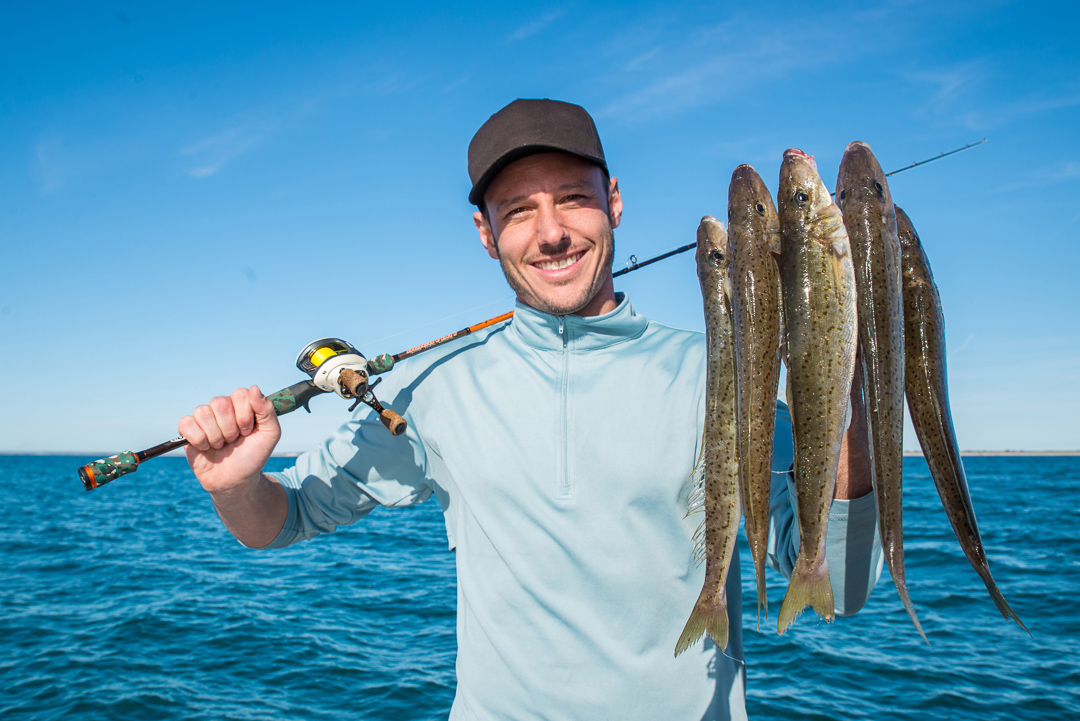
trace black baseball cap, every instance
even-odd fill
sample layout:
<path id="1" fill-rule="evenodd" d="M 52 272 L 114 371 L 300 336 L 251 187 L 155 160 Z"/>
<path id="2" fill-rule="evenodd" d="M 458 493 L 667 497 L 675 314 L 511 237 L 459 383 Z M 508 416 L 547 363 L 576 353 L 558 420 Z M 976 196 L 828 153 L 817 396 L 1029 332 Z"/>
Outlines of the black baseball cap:
<path id="1" fill-rule="evenodd" d="M 595 163 L 608 172 L 601 141 L 592 118 L 581 106 L 549 99 L 517 99 L 490 117 L 473 137 L 468 150 L 468 171 L 473 184 L 468 202 L 479 206 L 490 183 L 501 170 L 515 161 L 532 154 L 551 151 L 561 151 L 573 154 Z"/>

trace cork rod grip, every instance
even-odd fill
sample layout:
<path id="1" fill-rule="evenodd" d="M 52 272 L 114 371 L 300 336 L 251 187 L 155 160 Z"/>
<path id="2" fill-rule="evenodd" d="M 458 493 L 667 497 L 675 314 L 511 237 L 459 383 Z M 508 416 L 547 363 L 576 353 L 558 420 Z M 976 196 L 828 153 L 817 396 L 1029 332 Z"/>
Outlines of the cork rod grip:
<path id="1" fill-rule="evenodd" d="M 404 418 L 389 408 L 383 407 L 380 411 L 380 419 L 386 428 L 395 436 L 401 435 L 407 429 L 407 423 Z"/>

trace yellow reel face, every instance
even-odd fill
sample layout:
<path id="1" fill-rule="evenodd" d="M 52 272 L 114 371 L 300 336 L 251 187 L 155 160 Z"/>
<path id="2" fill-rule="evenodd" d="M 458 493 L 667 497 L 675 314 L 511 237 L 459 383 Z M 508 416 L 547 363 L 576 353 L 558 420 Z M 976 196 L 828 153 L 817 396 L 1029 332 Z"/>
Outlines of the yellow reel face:
<path id="1" fill-rule="evenodd" d="M 347 342 L 337 338 L 328 338 L 315 341 L 307 346 L 301 353 L 296 362 L 297 368 L 313 377 L 319 367 L 329 359 L 339 355 L 348 354 L 355 354 L 359 355 L 358 351 Z"/>
<path id="2" fill-rule="evenodd" d="M 312 352 L 309 358 L 309 361 L 316 369 L 327 359 L 343 352 L 343 349 L 329 346 L 323 346 Z"/>

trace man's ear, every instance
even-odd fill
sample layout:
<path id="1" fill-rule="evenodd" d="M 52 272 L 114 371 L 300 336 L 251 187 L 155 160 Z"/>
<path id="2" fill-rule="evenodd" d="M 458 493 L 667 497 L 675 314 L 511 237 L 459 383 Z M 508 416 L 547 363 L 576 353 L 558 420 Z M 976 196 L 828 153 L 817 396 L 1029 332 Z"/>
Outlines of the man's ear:
<path id="1" fill-rule="evenodd" d="M 623 207 L 618 182 L 616 177 L 611 177 L 609 183 L 609 195 L 608 199 L 610 224 L 613 229 L 618 227 L 620 223 Z"/>
<path id="2" fill-rule="evenodd" d="M 494 234 L 484 214 L 477 210 L 473 215 L 474 223 L 478 231 L 480 239 L 483 245 L 492 259 L 499 259 L 497 244 Z"/>

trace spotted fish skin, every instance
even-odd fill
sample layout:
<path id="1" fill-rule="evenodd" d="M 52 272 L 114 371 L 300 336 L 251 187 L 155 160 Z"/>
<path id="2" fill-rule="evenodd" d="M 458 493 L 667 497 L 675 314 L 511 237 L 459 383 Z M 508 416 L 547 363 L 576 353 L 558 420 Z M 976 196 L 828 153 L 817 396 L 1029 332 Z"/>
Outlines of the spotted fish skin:
<path id="1" fill-rule="evenodd" d="M 825 549 L 826 536 L 849 403 L 857 342 L 856 291 L 850 246 L 841 214 L 819 176 L 813 158 L 794 148 L 785 152 L 777 196 L 781 245 L 781 277 L 789 400 L 795 448 L 794 468 L 800 538 L 800 548 L 778 619 L 778 629 L 782 634 L 808 605 L 829 622 L 836 615 Z"/>
<path id="2" fill-rule="evenodd" d="M 899 243 L 894 208 L 886 177 L 868 144 L 857 141 L 849 144 L 841 161 L 836 188 L 836 195 L 851 242 L 857 292 L 859 333 L 857 371 L 861 374 L 866 410 L 867 428 L 882 550 L 903 605 L 920 635 L 927 640 L 907 589 L 903 548 L 902 503 L 904 373 L 903 309 Z"/>
<path id="3" fill-rule="evenodd" d="M 697 231 L 697 264 L 704 305 L 707 347 L 706 402 L 700 457 L 696 473 L 700 472 L 705 516 L 702 534 L 705 577 L 702 589 L 676 646 L 675 655 L 679 655 L 707 633 L 723 651 L 728 645 L 729 627 L 727 607 L 726 580 L 735 553 L 740 515 L 736 437 L 736 409 L 730 278 L 727 235 L 723 224 L 712 216 L 704 216 Z"/>
<path id="4" fill-rule="evenodd" d="M 746 534 L 755 567 L 759 620 L 763 609 L 768 616 L 765 579 L 776 399 L 780 368 L 780 345 L 781 339 L 779 270 L 775 257 L 780 255 L 779 220 L 771 194 L 754 168 L 748 165 L 740 165 L 733 172 L 729 186 L 728 211 L 728 255 L 730 259 L 738 426 L 739 481 Z"/>
<path id="5" fill-rule="evenodd" d="M 955 534 L 969 562 L 981 578 L 1003 617 L 1014 620 L 1021 628 L 1028 629 L 1005 600 L 991 574 L 976 519 L 952 420 L 947 385 L 945 325 L 941 302 L 928 259 L 918 234 L 907 215 L 899 206 L 895 208 L 901 254 L 904 311 L 905 369 L 905 391 L 911 418 L 933 480 Z"/>

